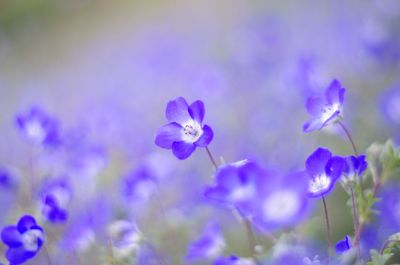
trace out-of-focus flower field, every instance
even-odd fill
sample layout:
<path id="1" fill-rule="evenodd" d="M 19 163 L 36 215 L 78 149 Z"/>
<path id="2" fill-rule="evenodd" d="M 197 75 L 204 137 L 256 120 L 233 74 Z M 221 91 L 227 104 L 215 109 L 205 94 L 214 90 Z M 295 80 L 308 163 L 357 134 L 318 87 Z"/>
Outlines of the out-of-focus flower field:
<path id="1" fill-rule="evenodd" d="M 400 2 L 393 0 L 356 1 L 222 1 L 34 0 L 2 0 L 0 7 L 0 264 L 63 265 L 118 265 L 127 264 L 150 265 L 210 264 L 215 265 L 323 265 L 350 264 L 387 265 L 400 263 Z"/>

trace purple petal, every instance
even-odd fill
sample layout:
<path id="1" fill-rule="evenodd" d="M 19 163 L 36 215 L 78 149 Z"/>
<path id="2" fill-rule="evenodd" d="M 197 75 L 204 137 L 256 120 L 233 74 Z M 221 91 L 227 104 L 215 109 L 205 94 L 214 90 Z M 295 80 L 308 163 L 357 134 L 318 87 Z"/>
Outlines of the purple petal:
<path id="1" fill-rule="evenodd" d="M 325 104 L 325 102 L 322 98 L 318 97 L 309 97 L 306 103 L 306 108 L 309 114 L 313 116 L 319 116 L 321 113 Z"/>
<path id="2" fill-rule="evenodd" d="M 199 147 L 205 147 L 212 141 L 213 137 L 213 133 L 212 129 L 208 125 L 204 125 L 203 129 L 202 127 L 203 133 L 201 136 L 194 144 Z"/>
<path id="3" fill-rule="evenodd" d="M 192 118 L 198 122 L 200 124 L 202 124 L 205 113 L 205 109 L 204 104 L 202 101 L 198 100 L 191 104 L 189 108 L 189 112 Z"/>
<path id="4" fill-rule="evenodd" d="M 342 253 L 350 249 L 351 249 L 352 246 L 351 245 L 350 238 L 347 234 L 344 239 L 337 242 L 335 246 L 335 251 L 338 253 Z"/>
<path id="5" fill-rule="evenodd" d="M 344 100 L 345 88 L 342 88 L 340 83 L 338 80 L 334 79 L 331 83 L 327 89 L 326 94 L 326 98 L 329 104 L 337 104 L 341 105 L 342 104 Z"/>
<path id="6" fill-rule="evenodd" d="M 179 159 L 183 160 L 187 158 L 192 154 L 196 147 L 193 143 L 189 143 L 182 141 L 178 142 L 174 142 L 172 145 L 172 150 L 174 155 Z"/>
<path id="7" fill-rule="evenodd" d="M 16 226 L 8 226 L 3 229 L 1 233 L 1 238 L 4 243 L 10 247 L 14 247 L 13 248 L 21 246 L 21 234 L 18 230 Z"/>
<path id="8" fill-rule="evenodd" d="M 314 118 L 304 124 L 303 127 L 303 131 L 307 133 L 310 132 L 322 129 L 323 125 L 324 127 L 324 122 L 319 118 Z"/>
<path id="9" fill-rule="evenodd" d="M 325 173 L 325 168 L 328 161 L 331 157 L 332 156 L 331 152 L 327 149 L 323 148 L 319 148 L 316 150 L 307 158 L 306 163 L 306 169 L 308 173 L 312 176 L 318 175 L 322 173 Z"/>
<path id="10" fill-rule="evenodd" d="M 27 260 L 35 256 L 36 252 L 27 251 L 22 247 L 18 247 L 20 248 L 9 248 L 6 253 L 6 257 L 10 262 L 10 263 L 14 265 L 23 263 Z"/>
<path id="11" fill-rule="evenodd" d="M 189 107 L 186 101 L 183 97 L 179 97 L 169 102 L 168 102 L 166 110 L 166 117 L 169 122 L 176 122 L 180 124 L 182 124 L 186 122 L 187 121 L 192 119 L 189 113 Z"/>
<path id="12" fill-rule="evenodd" d="M 334 157 L 333 157 L 327 162 L 325 170 L 327 175 L 331 177 L 332 179 L 336 179 L 340 177 L 342 173 L 345 166 L 345 161 L 342 157 L 336 156 Z"/>
<path id="13" fill-rule="evenodd" d="M 36 222 L 34 218 L 33 217 L 29 215 L 24 215 L 19 221 L 17 225 L 18 230 L 22 233 L 29 229 L 33 226 L 36 226 Z"/>
<path id="14" fill-rule="evenodd" d="M 175 122 L 173 122 L 159 128 L 157 132 L 155 140 L 155 144 L 162 148 L 171 149 L 172 147 L 173 142 L 177 142 L 182 140 L 182 126 Z"/>

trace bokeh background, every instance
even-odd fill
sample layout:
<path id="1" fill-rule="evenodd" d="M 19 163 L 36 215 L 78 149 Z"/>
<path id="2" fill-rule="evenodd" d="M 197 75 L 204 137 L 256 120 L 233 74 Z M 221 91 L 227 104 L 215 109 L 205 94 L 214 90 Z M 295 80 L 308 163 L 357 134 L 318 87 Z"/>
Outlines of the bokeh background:
<path id="1" fill-rule="evenodd" d="M 302 169 L 306 158 L 318 146 L 326 146 L 341 155 L 351 155 L 351 149 L 340 129 L 333 126 L 317 133 L 303 134 L 301 126 L 309 118 L 303 106 L 307 97 L 323 91 L 333 78 L 338 78 L 347 89 L 344 108 L 344 122 L 350 129 L 360 150 L 364 151 L 372 142 L 400 137 L 400 4 L 397 0 L 377 1 L 194 1 L 172 0 L 161 1 L 97 0 L 1 0 L 0 9 L 0 166 L 13 172 L 17 182 L 23 185 L 29 161 L 33 156 L 36 173 L 42 177 L 66 174 L 75 179 L 75 204 L 71 208 L 71 222 L 64 227 L 49 228 L 61 238 L 88 207 L 103 218 L 104 225 L 125 216 L 135 219 L 143 233 L 154 241 L 157 249 L 171 259 L 173 264 L 183 264 L 187 245 L 211 218 L 221 221 L 232 252 L 248 256 L 247 246 L 240 239 L 244 232 L 229 212 L 209 204 L 202 196 L 203 186 L 210 182 L 213 170 L 204 150 L 198 150 L 187 161 L 177 161 L 169 151 L 154 146 L 154 133 L 165 121 L 164 112 L 167 101 L 181 95 L 191 101 L 202 99 L 206 106 L 206 122 L 214 129 L 215 137 L 210 147 L 215 156 L 229 162 L 245 158 L 253 158 L 286 171 Z M 16 128 L 14 119 L 17 113 L 25 112 L 32 106 L 40 106 L 59 120 L 63 137 L 75 145 L 74 152 L 32 150 Z M 159 181 L 159 195 L 144 202 L 126 204 L 120 194 L 121 178 L 141 168 L 151 168 Z M 342 205 L 346 200 L 342 189 L 336 189 L 329 202 L 333 218 L 334 241 L 342 238 L 345 233 L 351 233 L 351 215 Z M 105 264 L 107 241 L 98 239 L 81 254 L 82 264 Z M 15 206 L 16 200 L 11 195 L 0 218 L 1 225 L 12 223 L 24 212 L 37 213 L 34 202 L 23 210 Z M 313 216 L 299 228 L 323 240 L 323 224 L 317 202 Z M 54 257 L 62 257 L 57 264 L 71 264 L 73 257 L 59 251 L 59 239 L 52 239 L 55 246 L 49 250 Z M 165 244 L 172 236 L 174 242 Z"/>

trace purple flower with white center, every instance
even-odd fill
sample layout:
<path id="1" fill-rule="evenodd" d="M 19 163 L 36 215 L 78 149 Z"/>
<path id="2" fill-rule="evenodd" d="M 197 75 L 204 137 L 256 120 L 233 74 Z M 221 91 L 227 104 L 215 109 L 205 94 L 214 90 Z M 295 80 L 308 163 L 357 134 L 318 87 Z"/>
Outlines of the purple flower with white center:
<path id="1" fill-rule="evenodd" d="M 310 179 L 308 183 L 308 193 L 310 197 L 318 197 L 323 196 L 330 192 L 334 186 L 337 179 L 341 176 L 344 166 L 344 159 L 338 156 L 332 156 L 332 153 L 327 149 L 322 148 L 318 148 L 308 157 L 305 164 L 306 170 Z"/>
<path id="2" fill-rule="evenodd" d="M 345 88 L 342 87 L 339 81 L 335 79 L 331 83 L 327 89 L 324 97 L 318 96 L 309 97 L 307 101 L 306 106 L 308 112 L 313 118 L 307 122 L 303 126 L 303 132 L 310 132 L 321 129 L 327 125 L 336 121 L 339 119 L 342 112 L 342 105 L 344 100 Z"/>
<path id="3" fill-rule="evenodd" d="M 9 262 L 14 265 L 21 264 L 34 257 L 40 250 L 45 240 L 45 235 L 44 231 L 42 227 L 38 226 L 35 220 L 32 216 L 26 215 L 19 220 L 17 225 L 8 226 L 4 228 L 1 233 L 1 237 L 4 244 L 8 245 L 8 249 L 6 253 L 6 257 Z"/>
<path id="4" fill-rule="evenodd" d="M 214 261 L 213 265 L 254 265 L 254 262 L 248 259 L 239 258 L 239 257 L 232 255 L 233 256 L 225 257 L 221 257 Z"/>
<path id="5" fill-rule="evenodd" d="M 19 129 L 24 135 L 27 139 L 37 144 L 41 144 L 45 146 L 50 146 L 54 147 L 60 145 L 60 130 L 58 120 L 51 116 L 42 109 L 36 106 L 31 108 L 28 112 L 21 114 L 16 115 L 16 124 Z"/>
<path id="6" fill-rule="evenodd" d="M 344 158 L 344 165 L 343 170 L 342 179 L 344 183 L 348 183 L 348 182 L 352 183 L 356 181 L 358 177 L 360 177 L 368 167 L 368 162 L 366 161 L 366 157 L 365 155 L 361 155 L 357 157 L 355 156 L 349 156 Z"/>
<path id="7" fill-rule="evenodd" d="M 62 223 L 68 220 L 68 216 L 67 207 L 71 199 L 71 189 L 69 185 L 66 180 L 62 179 L 63 180 L 58 180 L 48 184 L 43 190 L 41 198 L 42 206 L 42 214 L 49 222 L 56 223 Z"/>
<path id="8" fill-rule="evenodd" d="M 222 253 L 226 246 L 226 244 L 222 234 L 220 226 L 214 222 L 210 222 L 204 229 L 201 235 L 193 242 L 189 246 L 186 258 L 190 260 L 199 260 L 210 259 L 214 258 L 218 256 Z"/>
<path id="9" fill-rule="evenodd" d="M 143 166 L 126 175 L 122 180 L 122 192 L 125 197 L 132 201 L 145 201 L 149 199 L 153 195 L 156 190 L 157 186 L 157 179 L 153 175 L 150 169 Z"/>
<path id="10" fill-rule="evenodd" d="M 264 173 L 261 167 L 255 162 L 247 160 L 242 160 L 230 164 L 219 167 L 215 175 L 214 181 L 214 185 L 206 188 L 204 194 L 207 198 L 233 206 L 237 207 L 241 211 L 247 212 L 251 202 L 255 197 L 257 193 L 257 187 L 260 183 Z"/>
<path id="11" fill-rule="evenodd" d="M 161 127 L 158 131 L 155 140 L 155 144 L 166 149 L 172 149 L 173 154 L 179 159 L 183 160 L 189 157 L 194 152 L 197 147 L 207 147 L 213 138 L 213 130 L 207 125 L 203 125 L 203 120 L 205 113 L 204 103 L 202 101 L 198 100 L 194 102 L 189 106 L 185 99 L 183 97 L 179 97 L 167 103 L 166 113 L 166 117 L 169 122 L 168 124 Z"/>
<path id="12" fill-rule="evenodd" d="M 133 252 L 138 249 L 142 236 L 136 224 L 127 220 L 117 220 L 109 225 L 107 228 L 108 234 L 112 241 L 113 251 L 116 256 L 120 258 L 126 258 L 132 256 Z"/>
<path id="13" fill-rule="evenodd" d="M 335 249 L 336 253 L 342 253 L 347 251 L 351 249 L 352 247 L 351 240 L 349 236 L 347 234 L 344 239 L 337 242 L 335 246 Z"/>

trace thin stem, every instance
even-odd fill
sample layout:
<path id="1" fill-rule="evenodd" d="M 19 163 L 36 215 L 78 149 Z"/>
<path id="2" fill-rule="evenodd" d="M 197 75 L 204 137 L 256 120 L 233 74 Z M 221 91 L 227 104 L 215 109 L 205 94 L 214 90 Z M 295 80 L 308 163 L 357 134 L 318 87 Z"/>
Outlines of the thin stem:
<path id="1" fill-rule="evenodd" d="M 355 196 L 354 192 L 353 187 L 350 186 L 351 197 L 352 203 L 352 214 L 353 220 L 354 234 L 356 234 L 358 227 L 359 224 L 358 223 L 357 206 L 355 200 Z M 360 248 L 359 244 L 356 245 L 357 250 L 357 254 L 359 258 L 360 256 Z"/>
<path id="2" fill-rule="evenodd" d="M 328 256 L 332 255 L 331 254 L 332 249 L 331 236 L 330 223 L 329 218 L 326 201 L 324 196 L 322 196 L 323 206 L 324 209 L 325 225 L 326 238 L 328 246 Z"/>
<path id="3" fill-rule="evenodd" d="M 43 246 L 45 254 L 47 261 L 48 264 L 51 265 L 52 265 L 52 263 L 48 250 L 46 246 L 45 245 Z"/>
<path id="4" fill-rule="evenodd" d="M 355 144 L 351 135 L 347 129 L 344 124 L 339 121 L 338 122 L 338 123 L 345 133 L 352 146 L 353 151 L 356 156 L 358 156 L 358 152 Z"/>
<path id="5" fill-rule="evenodd" d="M 396 240 L 386 240 L 380 250 L 380 254 L 382 255 L 383 254 L 385 249 L 389 246 L 389 244 L 397 242 Z"/>
<path id="6" fill-rule="evenodd" d="M 249 243 L 250 251 L 252 253 L 252 257 L 255 264 L 257 265 L 261 265 L 261 264 L 257 257 L 255 252 L 257 244 L 257 241 L 253 230 L 250 222 L 245 216 L 244 219 L 246 230 L 247 235 Z"/>
<path id="7" fill-rule="evenodd" d="M 208 147 L 205 147 L 206 150 L 211 162 L 213 165 L 215 169 L 215 171 L 218 167 L 218 166 L 213 156 Z"/>

